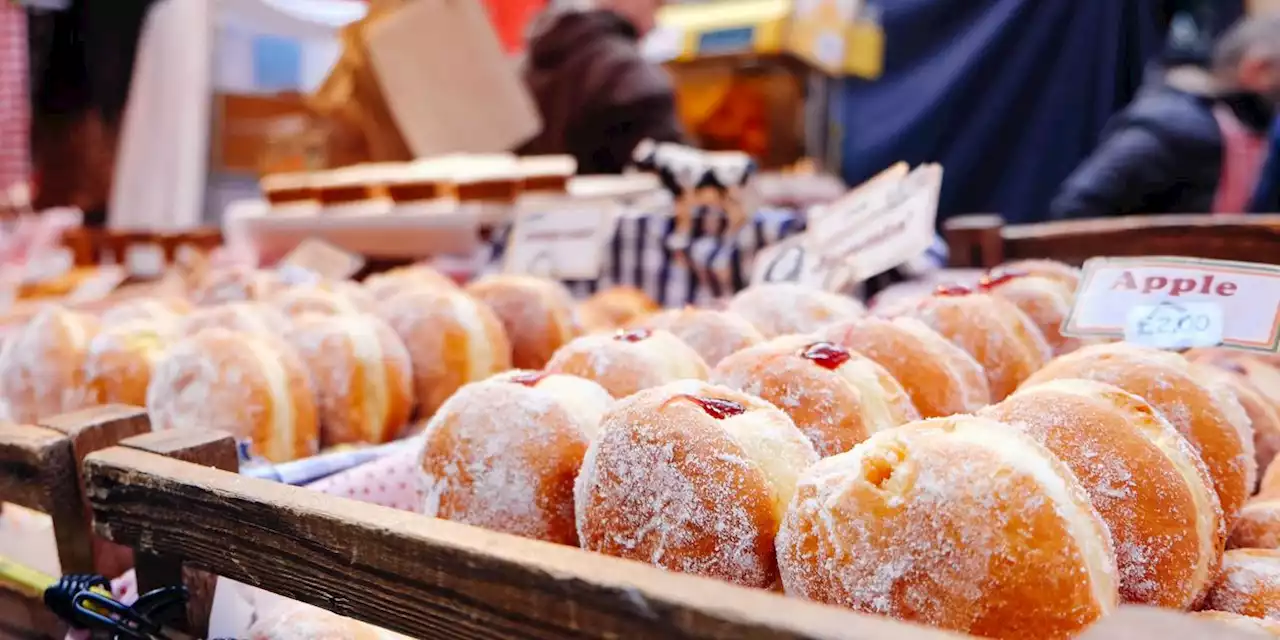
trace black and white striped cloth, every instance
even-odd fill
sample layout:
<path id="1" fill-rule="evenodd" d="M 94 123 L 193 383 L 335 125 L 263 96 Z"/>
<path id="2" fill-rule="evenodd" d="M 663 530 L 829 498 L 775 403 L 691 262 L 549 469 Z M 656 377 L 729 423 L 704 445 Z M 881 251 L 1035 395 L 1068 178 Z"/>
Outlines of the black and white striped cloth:
<path id="1" fill-rule="evenodd" d="M 701 207 L 694 212 L 691 237 L 686 249 L 673 248 L 676 221 L 671 209 L 635 210 L 621 217 L 604 257 L 600 277 L 596 279 L 564 281 L 576 297 L 583 298 L 614 286 L 631 286 L 644 291 L 665 308 L 707 304 L 717 299 L 730 296 L 749 285 L 755 258 L 763 249 L 805 231 L 805 215 L 792 210 L 760 209 L 737 232 L 731 232 L 729 217 L 719 208 Z M 854 294 L 867 299 L 889 286 L 944 266 L 948 257 L 946 244 L 938 237 L 928 251 L 919 258 L 863 283 Z M 500 271 L 510 226 L 495 228 L 489 238 L 487 271 Z"/>

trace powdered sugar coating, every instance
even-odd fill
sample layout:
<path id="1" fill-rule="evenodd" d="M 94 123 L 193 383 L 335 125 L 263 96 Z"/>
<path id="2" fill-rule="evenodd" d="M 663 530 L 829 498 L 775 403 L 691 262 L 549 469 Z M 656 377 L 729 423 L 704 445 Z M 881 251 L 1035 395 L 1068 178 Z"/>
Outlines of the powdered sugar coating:
<path id="1" fill-rule="evenodd" d="M 224 304 L 200 307 L 181 320 L 178 332 L 185 335 L 192 335 L 210 328 L 218 328 L 246 333 L 276 336 L 283 336 L 291 329 L 291 325 L 286 317 L 273 307 L 257 302 L 233 302 Z"/>
<path id="2" fill-rule="evenodd" d="M 658 329 L 670 332 L 701 355 L 706 363 L 713 367 L 725 357 L 742 349 L 764 342 L 764 335 L 744 318 L 732 312 L 693 308 L 669 310 L 641 320 L 637 325 L 651 329 Z"/>
<path id="3" fill-rule="evenodd" d="M 484 277 L 468 285 L 465 291 L 488 306 L 500 320 L 508 336 L 512 351 L 511 360 L 514 367 L 522 369 L 538 369 L 545 366 L 555 351 L 582 332 L 574 316 L 575 306 L 568 288 L 559 282 L 530 276 L 504 274 Z"/>
<path id="4" fill-rule="evenodd" d="M 351 315 L 358 314 L 373 307 L 361 307 L 347 292 L 339 290 L 328 284 L 315 284 L 290 287 L 272 295 L 268 302 L 286 316 L 294 317 L 311 313 L 327 315 Z"/>
<path id="5" fill-rule="evenodd" d="M 163 351 L 175 338 L 175 326 L 163 320 L 137 319 L 104 327 L 89 343 L 84 367 L 86 384 L 98 402 L 145 406 L 146 391 L 154 368 Z"/>
<path id="6" fill-rule="evenodd" d="M 441 407 L 425 428 L 421 458 L 422 484 L 426 497 L 422 511 L 427 515 L 530 538 L 570 545 L 577 545 L 573 500 L 573 485 L 586 450 L 602 414 L 613 401 L 603 389 L 588 380 L 566 376 L 548 376 L 531 385 L 512 381 L 512 374 L 503 374 L 464 386 Z"/>
<path id="7" fill-rule="evenodd" d="M 1074 299 L 1071 287 L 1060 281 L 1038 276 L 1026 276 L 1013 278 L 988 289 L 989 292 L 1014 304 L 1032 320 L 1044 336 L 1055 354 L 1069 353 L 1081 347 L 1080 340 L 1062 335 L 1060 328 L 1070 312 Z"/>
<path id="8" fill-rule="evenodd" d="M 582 547 L 590 550 L 649 563 L 664 569 L 718 578 L 743 585 L 765 588 L 775 586 L 778 579 L 773 543 L 780 518 L 801 470 L 818 458 L 811 445 L 782 412 L 762 400 L 726 388 L 695 381 L 682 381 L 641 392 L 618 402 L 602 421 L 600 434 L 587 451 L 575 489 L 577 528 Z M 728 400 L 744 406 L 746 413 L 721 420 L 710 417 L 690 396 Z"/>
<path id="9" fill-rule="evenodd" d="M 89 344 L 98 329 L 97 322 L 90 316 L 54 306 L 50 306 L 41 310 L 24 326 L 8 338 L 0 355 L 0 397 L 7 407 L 5 413 L 9 420 L 22 423 L 34 423 L 40 419 L 91 406 L 97 401 L 85 383 L 84 364 Z"/>
<path id="10" fill-rule="evenodd" d="M 184 315 L 190 311 L 189 305 L 180 299 L 153 298 L 149 297 L 125 301 L 113 306 L 102 314 L 99 319 L 100 323 L 104 328 L 140 320 L 176 325 Z"/>
<path id="11" fill-rule="evenodd" d="M 729 302 L 727 310 L 741 316 L 753 325 L 767 338 L 812 332 L 827 324 L 865 314 L 867 309 L 859 302 L 851 298 L 787 283 L 751 286 L 735 295 Z"/>
<path id="12" fill-rule="evenodd" d="M 1228 531 L 1249 494 L 1256 468 L 1251 433 L 1246 438 L 1241 429 L 1240 419 L 1247 420 L 1247 415 L 1222 384 L 1203 372 L 1197 373 L 1181 355 L 1124 343 L 1089 346 L 1055 359 L 1025 382 L 1027 386 L 1060 378 L 1082 378 L 1109 383 L 1143 398 L 1162 413 L 1194 447 L 1208 468 L 1221 502 Z"/>
<path id="13" fill-rule="evenodd" d="M 1109 533 L 1081 487 L 1061 462 L 1027 437 L 978 418 L 961 416 L 923 421 L 882 432 L 847 453 L 828 458 L 810 467 L 803 475 L 778 536 L 778 557 L 787 594 L 867 612 L 993 638 L 1066 638 L 1113 610 L 1117 604 L 1115 568 Z"/>
<path id="14" fill-rule="evenodd" d="M 1033 276 L 1052 279 L 1068 287 L 1073 296 L 1079 285 L 1081 274 L 1081 270 L 1073 266 L 1053 260 L 1029 259 L 1010 262 L 1000 266 L 1007 271 L 1028 273 Z"/>
<path id="15" fill-rule="evenodd" d="M 1250 501 L 1242 510 L 1228 542 L 1228 548 L 1255 548 L 1280 549 L 1280 500 L 1265 498 Z"/>
<path id="16" fill-rule="evenodd" d="M 372 275 L 365 279 L 362 285 L 365 292 L 376 302 L 385 302 L 403 293 L 421 289 L 441 289 L 452 290 L 457 289 L 457 283 L 435 269 L 425 265 L 411 265 Z"/>
<path id="17" fill-rule="evenodd" d="M 1205 608 L 1280 621 L 1280 550 L 1262 549 L 1235 549 L 1224 554 L 1221 572 L 1205 603 Z"/>
<path id="18" fill-rule="evenodd" d="M 706 380 L 710 370 L 697 352 L 667 331 L 656 330 L 643 339 L 633 341 L 616 339 L 615 335 L 599 334 L 580 337 L 567 344 L 556 352 L 546 366 L 546 371 L 578 376 L 597 382 L 615 398 L 623 398 L 639 391 L 682 379 Z"/>
<path id="19" fill-rule="evenodd" d="M 1253 439 L 1258 476 L 1263 476 L 1280 450 L 1280 404 L 1263 392 L 1266 376 L 1250 376 L 1250 369 L 1271 369 L 1268 365 L 1257 362 L 1250 356 L 1238 353 L 1227 355 L 1212 353 L 1186 354 L 1189 360 L 1220 369 L 1223 373 L 1220 378 L 1231 390 L 1247 415 L 1253 432 Z"/>

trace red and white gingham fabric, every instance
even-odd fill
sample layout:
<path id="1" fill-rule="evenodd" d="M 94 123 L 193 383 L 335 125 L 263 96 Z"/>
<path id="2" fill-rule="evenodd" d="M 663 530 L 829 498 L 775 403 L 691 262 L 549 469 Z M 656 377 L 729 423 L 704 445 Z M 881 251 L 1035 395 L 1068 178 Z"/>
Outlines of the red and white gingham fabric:
<path id="1" fill-rule="evenodd" d="M 0 193 L 16 184 L 28 182 L 30 167 L 29 129 L 30 123 L 30 104 L 28 70 L 28 44 L 26 11 L 9 0 L 0 0 Z"/>

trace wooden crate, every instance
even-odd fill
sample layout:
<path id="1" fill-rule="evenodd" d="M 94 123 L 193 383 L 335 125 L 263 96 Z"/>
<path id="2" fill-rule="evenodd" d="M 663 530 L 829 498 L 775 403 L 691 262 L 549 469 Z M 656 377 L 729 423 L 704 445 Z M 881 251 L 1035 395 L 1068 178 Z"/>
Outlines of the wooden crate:
<path id="1" fill-rule="evenodd" d="M 945 235 L 951 253 L 951 266 L 959 268 L 992 268 L 1006 261 L 1037 258 L 1053 259 L 1077 265 L 1094 256 L 1122 257 L 1127 256 L 1168 255 L 1274 264 L 1280 262 L 1280 215 L 1232 216 L 1204 215 L 1147 215 L 1016 225 L 1008 225 L 997 215 L 970 215 L 950 219 L 945 225 Z"/>

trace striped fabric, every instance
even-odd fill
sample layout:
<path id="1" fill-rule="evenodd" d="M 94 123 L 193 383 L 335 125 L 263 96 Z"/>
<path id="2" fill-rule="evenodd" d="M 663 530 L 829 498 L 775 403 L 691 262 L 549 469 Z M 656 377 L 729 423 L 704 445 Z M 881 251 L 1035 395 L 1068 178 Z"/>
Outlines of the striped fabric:
<path id="1" fill-rule="evenodd" d="M 805 230 L 804 215 L 795 211 L 771 209 L 760 210 L 735 233 L 730 233 L 728 218 L 722 210 L 703 208 L 695 213 L 692 234 L 687 251 L 673 247 L 675 220 L 668 210 L 637 211 L 620 219 L 605 256 L 601 277 L 594 280 L 565 282 L 575 296 L 586 297 L 599 290 L 617 286 L 630 286 L 643 290 L 663 306 L 706 305 L 717 299 L 733 295 L 749 284 L 755 257 L 766 248 Z M 890 285 L 927 273 L 947 264 L 947 247 L 940 237 L 922 257 L 864 283 L 855 294 L 863 298 L 869 298 Z M 510 227 L 495 230 L 490 239 L 489 270 L 500 270 Z"/>
<path id="2" fill-rule="evenodd" d="M 7 0 L 0 0 L 0 194 L 15 184 L 25 183 L 29 180 L 30 166 L 30 97 L 28 69 L 28 47 L 26 13 L 25 9 Z"/>

